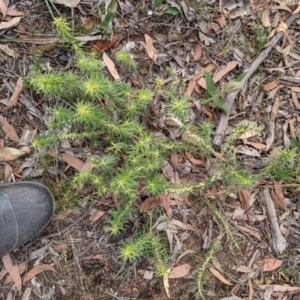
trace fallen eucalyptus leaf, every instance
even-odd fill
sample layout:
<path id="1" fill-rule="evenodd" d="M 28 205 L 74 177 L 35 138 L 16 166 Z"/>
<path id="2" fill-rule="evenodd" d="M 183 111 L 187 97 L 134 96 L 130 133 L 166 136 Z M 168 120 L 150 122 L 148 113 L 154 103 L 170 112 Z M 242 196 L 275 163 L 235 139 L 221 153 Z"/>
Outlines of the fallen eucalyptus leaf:
<path id="1" fill-rule="evenodd" d="M 4 148 L 0 148 L 0 162 L 6 162 L 13 161 L 26 154 L 26 152 L 21 151 L 17 149 L 9 147 L 2 147 Z"/>

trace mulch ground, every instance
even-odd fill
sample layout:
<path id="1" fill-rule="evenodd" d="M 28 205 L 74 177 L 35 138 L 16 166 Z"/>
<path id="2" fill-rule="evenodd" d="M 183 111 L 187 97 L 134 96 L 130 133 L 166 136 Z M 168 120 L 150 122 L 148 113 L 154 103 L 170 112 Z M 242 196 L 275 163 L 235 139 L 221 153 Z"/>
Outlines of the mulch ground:
<path id="1" fill-rule="evenodd" d="M 264 158 L 276 149 L 292 147 L 291 138 L 300 141 L 300 58 L 298 4 L 285 0 L 244 3 L 187 0 L 183 1 L 164 1 L 160 6 L 151 1 L 120 1 L 111 26 L 111 35 L 99 27 L 104 13 L 104 1 L 83 0 L 74 8 L 57 4 L 58 10 L 72 25 L 76 34 L 85 40 L 83 44 L 87 51 L 96 50 L 101 56 L 104 51 L 114 60 L 115 52 L 123 48 L 129 49 L 138 65 L 137 71 L 130 73 L 116 63 L 121 79 L 137 87 L 150 87 L 158 77 L 168 82 L 172 79 L 166 71 L 168 67 L 186 83 L 186 92 L 194 100 L 193 120 L 198 122 L 207 119 L 218 125 L 223 124 L 229 130 L 240 122 L 257 122 L 264 128 L 261 136 L 249 135 L 237 143 L 236 148 L 241 161 L 260 168 Z M 42 234 L 10 254 L 18 265 L 22 279 L 35 265 L 51 265 L 56 271 L 45 271 L 33 277 L 22 286 L 22 295 L 18 292 L 15 282 L 5 274 L 5 267 L 0 262 L 0 299 L 63 299 L 73 300 L 82 299 L 168 299 L 162 279 L 157 277 L 147 278 L 153 267 L 145 260 L 133 265 L 120 261 L 118 249 L 132 232 L 126 232 L 119 238 L 112 238 L 106 230 L 109 211 L 115 204 L 111 197 L 86 202 L 83 197 L 77 208 L 63 212 L 58 211 L 56 217 Z M 222 199 L 222 190 L 214 189 L 205 195 L 205 200 L 220 198 L 220 209 L 227 218 L 240 249 L 234 248 L 227 237 L 223 239 L 220 250 L 211 262 L 212 272 L 206 272 L 206 299 L 300 299 L 300 272 L 297 266 L 300 260 L 299 201 L 299 179 L 287 186 L 272 182 L 261 183 L 251 190 L 232 193 Z M 36 59 L 40 60 L 43 70 L 59 69 L 65 70 L 73 67 L 74 54 L 57 39 L 45 1 L 11 1 L 6 4 L 11 8 L 6 17 L 1 16 L 0 31 L 0 98 L 2 130 L 0 134 L 0 146 L 19 148 L 30 145 L 30 135 L 46 130 L 53 101 L 45 99 L 24 85 L 17 103 L 10 110 L 5 110 L 15 90 L 18 78 L 26 78 Z M 192 202 L 175 199 L 172 208 L 172 218 L 192 225 L 193 230 L 176 229 L 175 234 L 184 256 L 173 258 L 173 268 L 186 264 L 190 265 L 190 272 L 181 278 L 169 279 L 170 299 L 186 300 L 195 298 L 195 273 L 214 237 L 224 230 L 202 200 L 188 199 Z M 62 185 L 77 171 L 73 166 L 50 157 L 43 160 L 41 154 L 32 152 L 27 157 L 0 164 L 0 178 L 2 182 L 27 179 L 45 183 L 54 191 L 59 205 L 63 207 L 64 195 Z M 214 74 L 220 74 L 219 84 L 235 78 L 245 70 L 253 68 L 255 60 L 270 42 L 270 32 L 276 29 L 284 35 L 256 68 L 251 77 L 234 99 L 229 118 L 225 123 L 219 109 L 199 106 L 199 100 L 205 91 L 202 79 L 198 76 L 204 68 L 214 64 Z M 182 182 L 197 182 L 204 178 L 196 158 L 186 153 L 176 153 L 169 159 L 169 176 L 183 173 Z M 286 250 L 280 252 L 274 244 L 273 221 L 269 218 L 264 189 L 269 189 L 277 217 L 277 223 Z M 157 130 L 166 131 L 177 137 L 179 133 L 170 120 L 165 119 L 152 124 Z M 71 151 L 77 159 L 86 160 L 87 147 L 72 147 Z M 156 55 L 155 61 L 150 57 L 145 40 L 145 34 L 151 38 Z M 289 27 L 285 25 L 293 10 L 296 15 Z M 134 215 L 130 221 L 133 226 L 138 222 L 138 215 Z M 95 217 L 98 211 L 106 211 L 102 217 Z M 104 73 L 114 80 L 106 68 Z M 21 16 L 12 11 L 23 12 Z"/>

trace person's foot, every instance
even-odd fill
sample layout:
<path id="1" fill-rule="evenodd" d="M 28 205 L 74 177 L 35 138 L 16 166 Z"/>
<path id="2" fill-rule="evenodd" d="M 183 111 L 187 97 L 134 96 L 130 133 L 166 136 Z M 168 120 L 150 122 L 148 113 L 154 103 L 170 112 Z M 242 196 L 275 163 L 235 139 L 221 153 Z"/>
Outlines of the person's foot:
<path id="1" fill-rule="evenodd" d="M 0 184 L 0 257 L 22 245 L 39 233 L 46 227 L 52 218 L 55 210 L 55 202 L 52 194 L 48 188 L 40 183 L 26 181 L 18 182 L 4 184 Z"/>

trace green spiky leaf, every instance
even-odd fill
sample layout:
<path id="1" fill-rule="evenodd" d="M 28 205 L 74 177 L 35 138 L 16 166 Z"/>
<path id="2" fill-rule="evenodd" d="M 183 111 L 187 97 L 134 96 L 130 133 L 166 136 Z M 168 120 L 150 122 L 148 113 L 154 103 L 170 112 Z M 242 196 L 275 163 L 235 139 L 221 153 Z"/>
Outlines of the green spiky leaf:
<path id="1" fill-rule="evenodd" d="M 206 83 L 207 91 L 210 96 L 213 96 L 216 92 L 216 87 L 212 77 L 208 72 L 204 70 L 205 81 Z"/>

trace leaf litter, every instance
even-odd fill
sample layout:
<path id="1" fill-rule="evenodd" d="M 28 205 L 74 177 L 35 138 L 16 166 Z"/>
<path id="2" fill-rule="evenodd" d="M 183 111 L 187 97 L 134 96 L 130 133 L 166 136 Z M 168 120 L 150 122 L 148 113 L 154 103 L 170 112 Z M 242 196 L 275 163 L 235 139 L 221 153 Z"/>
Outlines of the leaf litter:
<path id="1" fill-rule="evenodd" d="M 285 85 L 280 73 L 286 72 L 291 76 L 297 72 L 292 53 L 294 46 L 290 39 L 293 33 L 298 31 L 297 25 L 290 29 L 286 21 L 289 14 L 296 15 L 299 11 L 299 5 L 294 8 L 284 1 L 275 1 L 262 6 L 251 2 L 252 11 L 245 5 L 235 4 L 231 6 L 221 3 L 220 11 L 214 11 L 206 22 L 197 18 L 197 10 L 187 1 L 167 1 L 164 6 L 173 18 L 181 18 L 182 25 L 173 24 L 176 34 L 171 34 L 166 20 L 162 25 L 158 18 L 152 17 L 153 23 L 138 24 L 135 28 L 144 39 L 134 43 L 132 53 L 144 69 L 143 78 L 136 74 L 124 74 L 114 58 L 114 52 L 130 38 L 122 29 L 129 24 L 128 18 L 139 19 L 138 15 L 141 11 L 132 12 L 136 5 L 129 0 L 118 4 L 127 15 L 123 18 L 116 14 L 111 20 L 113 33 L 91 43 L 88 47 L 103 53 L 108 70 L 115 80 L 129 76 L 132 83 L 144 85 L 150 82 L 157 76 L 167 76 L 162 67 L 161 60 L 190 84 L 186 94 L 194 100 L 206 91 L 203 69 L 212 74 L 215 83 L 221 86 L 247 69 L 254 58 L 268 46 L 273 36 L 279 33 L 283 33 L 283 43 L 279 42 L 282 59 L 272 59 L 273 53 L 269 52 L 267 61 L 256 67 L 264 67 L 265 72 L 272 72 L 267 80 L 261 79 L 246 87 L 231 107 L 230 121 L 223 126 L 252 125 L 257 122 L 264 129 L 260 132 L 250 129 L 240 137 L 236 148 L 241 158 L 245 163 L 252 156 L 259 161 L 277 148 L 284 146 L 284 121 L 290 124 L 285 134 L 297 139 L 296 128 L 300 120 L 291 121 L 296 113 L 293 109 L 298 108 L 300 87 L 296 85 Z M 238 236 L 246 250 L 243 259 L 247 267 L 237 267 L 234 272 L 253 271 L 257 264 L 265 272 L 272 272 L 272 279 L 263 281 L 256 273 L 248 281 L 249 291 L 239 286 L 233 293 L 254 298 L 260 293 L 252 287 L 271 288 L 273 293 L 298 290 L 286 268 L 294 268 L 289 263 L 289 252 L 284 252 L 282 259 L 269 258 L 276 253 L 265 242 L 270 236 L 270 230 L 267 219 L 266 208 L 257 194 L 253 202 L 249 190 L 236 191 L 223 199 L 223 208 L 228 218 L 234 218 L 234 227 L 239 230 Z M 165 195 L 144 199 L 139 208 L 150 214 L 154 207 L 161 206 L 172 219 L 156 225 L 163 231 L 168 231 L 168 237 L 176 240 L 176 245 L 191 243 L 206 225 L 205 237 L 208 242 L 215 230 L 219 230 L 216 220 L 205 209 L 198 219 L 193 215 L 199 212 L 187 195 L 174 198 Z M 117 253 L 107 243 L 103 244 L 103 250 L 93 246 L 93 242 L 87 241 L 86 237 L 106 240 L 105 231 L 100 231 L 103 237 L 95 231 L 93 226 L 105 225 L 107 207 L 112 205 L 110 197 L 100 199 L 98 210 L 92 209 L 85 223 L 86 228 L 79 225 L 69 236 L 68 244 L 58 251 L 72 251 L 78 259 L 76 250 L 86 248 L 79 257 L 83 278 L 87 278 L 93 269 L 90 263 L 82 258 L 86 255 L 96 255 L 103 265 L 108 257 L 107 252 Z M 163 172 L 172 182 L 180 184 L 183 178 L 188 181 L 196 178 L 196 174 L 210 171 L 207 159 L 187 151 L 178 157 L 176 164 L 166 162 Z M 297 218 L 296 199 L 284 182 L 267 182 L 262 184 L 270 188 L 269 197 L 275 204 L 275 214 L 280 222 L 279 216 L 285 211 L 290 219 Z M 208 276 L 208 291 L 220 298 L 231 294 L 227 286 L 231 283 L 223 274 L 238 275 L 230 271 L 234 261 L 220 260 L 227 273 L 208 267 L 215 278 Z M 252 46 L 259 41 L 259 36 L 250 22 L 247 18 L 241 30 L 226 36 L 226 30 L 221 34 L 220 27 L 232 31 L 233 22 L 238 22 L 242 16 L 250 15 L 257 22 L 262 22 L 263 26 L 269 30 L 267 43 L 254 56 Z M 48 153 L 62 164 L 67 164 L 78 170 L 85 170 L 87 162 L 82 149 L 74 154 L 59 153 L 51 149 Z M 12 106 L 4 117 L 6 121 L 3 128 L 9 140 L 17 142 L 16 130 L 18 126 L 12 115 L 17 114 L 15 105 L 19 102 L 15 98 Z M 173 267 L 170 274 L 175 277 L 190 276 L 197 264 L 189 252 L 184 258 L 185 262 Z M 64 1 L 64 5 L 73 9 L 77 17 L 95 16 L 84 1 Z M 208 115 L 216 123 L 220 122 L 219 113 L 213 108 L 190 105 L 190 110 L 199 115 L 196 120 Z M 165 277 L 164 286 L 168 297 L 176 297 L 176 279 L 169 280 Z M 56 220 L 58 226 L 65 226 L 62 222 L 76 222 L 77 216 L 69 211 L 61 220 Z M 13 18 L 2 21 L 2 28 L 8 30 L 24 20 Z M 167 51 L 164 46 L 156 42 L 159 34 L 167 39 L 162 43 L 171 44 L 170 49 L 181 50 L 184 55 Z M 250 61 L 236 59 L 230 51 L 233 46 L 250 58 Z M 280 223 L 278 227 L 282 233 L 297 238 L 296 227 L 289 231 L 284 231 L 284 227 Z M 264 102 L 258 103 L 258 99 L 251 100 L 251 94 L 263 90 Z M 4 16 L 14 16 L 11 8 L 6 9 L 1 2 L 0 8 Z M 149 2 L 148 15 L 160 8 Z M 97 23 L 90 22 L 85 30 L 97 30 Z M 218 198 L 218 191 L 211 191 L 212 197 Z M 265 97 L 269 93 L 278 88 L 272 97 Z M 134 295 L 134 287 L 130 286 L 129 295 Z M 232 250 L 224 243 L 224 252 Z M 221 283 L 224 291 L 217 295 Z M 285 270 L 284 284 L 280 275 Z M 189 35 L 185 27 L 191 27 L 192 31 Z M 259 247 L 259 255 L 251 257 Z M 165 122 L 164 127 L 171 131 L 171 127 Z M 50 270 L 54 269 L 51 265 L 43 264 Z M 65 175 L 69 176 L 69 169 L 65 168 Z M 52 255 L 54 262 L 57 257 L 54 251 Z M 201 21 L 200 30 L 194 30 Z M 214 53 L 223 53 L 221 59 Z M 85 203 L 81 203 L 83 209 L 88 209 Z M 245 38 L 254 39 L 247 44 Z M 40 118 L 34 117 L 37 122 L 42 122 Z M 61 263 L 66 259 L 60 255 Z M 242 109 L 246 102 L 247 111 Z M 249 147 L 242 149 L 243 143 Z M 117 292 L 119 286 L 113 286 Z M 255 157 L 252 150 L 256 149 Z M 200 259 L 205 253 L 200 253 Z M 155 73 L 148 72 L 149 68 Z M 195 253 L 199 253 L 196 246 Z M 79 240 L 74 243 L 74 238 Z M 165 14 L 164 9 L 160 13 Z"/>

